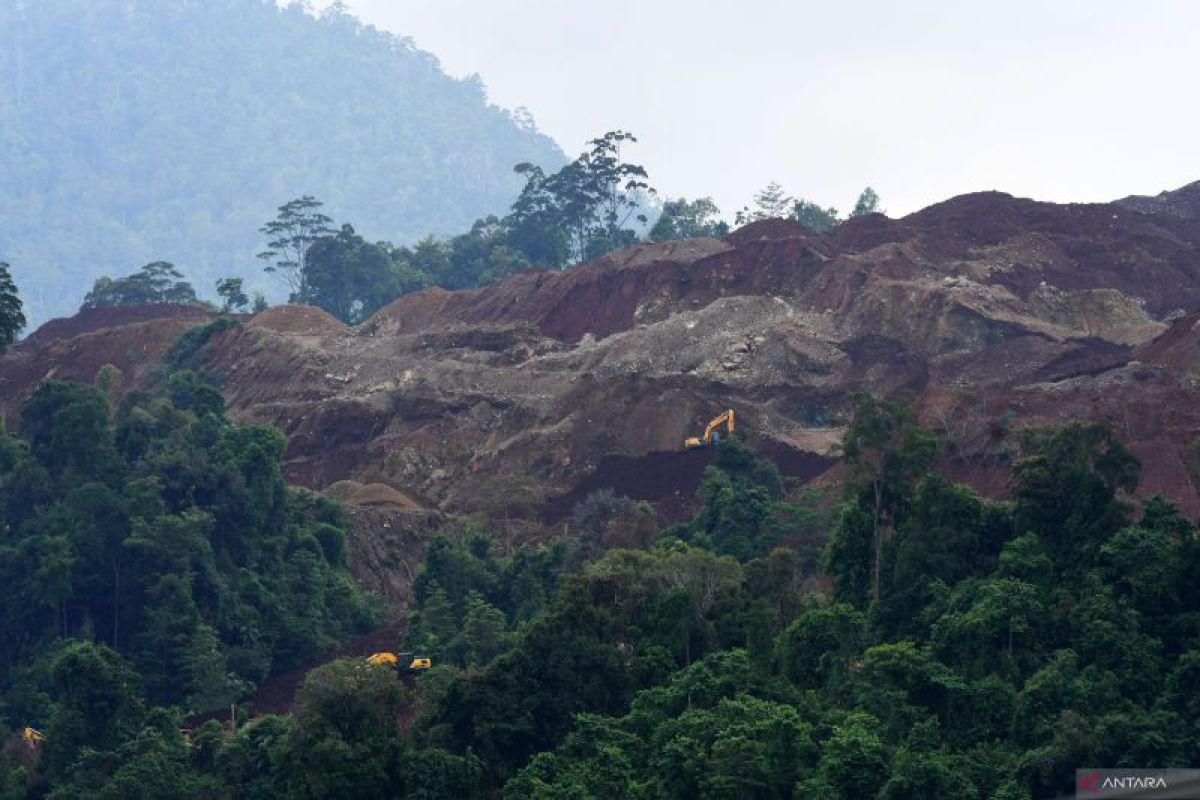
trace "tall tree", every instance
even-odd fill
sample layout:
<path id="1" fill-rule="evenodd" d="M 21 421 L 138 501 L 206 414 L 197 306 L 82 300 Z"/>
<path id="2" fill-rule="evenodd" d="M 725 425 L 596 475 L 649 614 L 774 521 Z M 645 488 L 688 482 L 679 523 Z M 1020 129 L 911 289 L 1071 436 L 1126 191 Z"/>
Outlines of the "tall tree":
<path id="1" fill-rule="evenodd" d="M 534 264 L 558 267 L 564 266 L 571 257 L 570 233 L 562 222 L 563 212 L 556 192 L 549 184 L 550 179 L 541 167 L 528 163 L 521 163 L 514 166 L 514 171 L 525 179 L 525 185 L 512 206 L 511 212 L 505 219 L 509 241 Z"/>
<path id="2" fill-rule="evenodd" d="M 249 299 L 243 290 L 243 278 L 224 278 L 218 280 L 216 286 L 217 295 L 222 298 L 224 311 L 228 312 L 232 311 L 243 310 L 249 305 Z"/>
<path id="3" fill-rule="evenodd" d="M 156 261 L 145 265 L 136 273 L 122 278 L 112 279 L 106 276 L 99 278 L 85 298 L 83 307 L 88 308 L 170 303 L 179 304 L 194 304 L 197 300 L 192 284 L 183 279 L 182 273 L 170 262 Z"/>
<path id="4" fill-rule="evenodd" d="M 879 196 L 872 188 L 868 186 L 862 192 L 858 198 L 850 215 L 852 217 L 858 217 L 874 213 L 884 213 L 880 205 L 880 200 Z"/>
<path id="5" fill-rule="evenodd" d="M 509 220 L 515 235 L 514 242 L 534 263 L 550 263 L 560 266 L 568 262 L 592 258 L 636 242 L 636 234 L 629 226 L 633 220 L 643 225 L 648 220 L 642 210 L 643 198 L 653 194 L 645 167 L 625 161 L 622 150 L 625 143 L 638 141 L 632 134 L 616 129 L 588 142 L 590 149 L 555 173 L 547 176 L 540 167 L 527 163 L 518 164 L 514 169 L 526 178 L 526 186 L 514 204 Z"/>
<path id="6" fill-rule="evenodd" d="M 599 224 L 594 231 L 584 256 L 593 257 L 633 243 L 635 236 L 627 227 L 632 219 L 643 225 L 648 221 L 641 208 L 643 196 L 656 194 L 649 183 L 647 171 L 640 165 L 629 163 L 622 156 L 623 145 L 637 142 L 635 135 L 618 129 L 590 141 L 592 148 L 583 159 L 592 180 L 597 185 L 599 198 L 598 209 Z"/>
<path id="7" fill-rule="evenodd" d="M 729 226 L 720 217 L 720 210 L 711 197 L 702 197 L 690 202 L 685 198 L 669 199 L 664 202 L 661 214 L 649 234 L 651 241 L 664 241 L 712 236 L 722 236 L 729 232 Z"/>
<path id="8" fill-rule="evenodd" d="M 802 198 L 795 201 L 792 213 L 792 217 L 814 232 L 820 233 L 830 230 L 838 225 L 841 221 L 837 209 L 833 207 L 823 208 L 817 203 Z"/>
<path id="9" fill-rule="evenodd" d="M 16 286 L 9 273 L 9 264 L 0 261 L 0 353 L 3 353 L 7 346 L 11 344 L 24 326 L 26 321 L 23 314 L 22 305 Z"/>
<path id="10" fill-rule="evenodd" d="M 89 747 L 102 751 L 114 749 L 135 733 L 144 715 L 137 674 L 119 654 L 105 646 L 83 641 L 72 641 L 65 646 L 50 664 L 56 707 L 47 732 L 46 757 L 52 774 L 65 774 L 77 760 L 79 748 Z"/>
<path id="11" fill-rule="evenodd" d="M 1093 558 L 1106 537 L 1126 523 L 1132 510 L 1119 496 L 1119 492 L 1131 492 L 1139 485 L 1141 462 L 1118 440 L 1108 426 L 1098 423 L 1075 423 L 1061 428 L 1032 428 L 1021 431 L 1022 457 L 1014 464 L 1016 515 L 1019 528 L 1039 534 L 1063 569 L 1078 566 Z"/>
<path id="12" fill-rule="evenodd" d="M 884 543 L 891 536 L 905 509 L 917 481 L 931 469 L 940 449 L 939 443 L 933 434 L 921 428 L 911 407 L 902 403 L 860 394 L 853 397 L 854 418 L 844 437 L 842 449 L 849 470 L 847 489 L 849 497 L 870 514 L 872 563 L 871 572 L 871 596 L 874 601 L 879 598 L 880 577 Z"/>
<path id="13" fill-rule="evenodd" d="M 394 264 L 386 246 L 367 242 L 349 225 L 344 225 L 336 235 L 322 237 L 313 241 L 305 257 L 304 278 L 305 290 L 293 296 L 295 300 L 312 304 L 322 308 L 347 324 L 358 324 L 379 308 L 399 296 L 403 291 L 418 288 L 423 281 L 403 264 Z"/>
<path id="14" fill-rule="evenodd" d="M 771 181 L 768 185 L 754 195 L 754 208 L 744 209 L 738 212 L 736 221 L 738 225 L 774 218 L 787 218 L 791 216 L 795 200 L 787 194 L 782 185 L 775 181 Z"/>
<path id="15" fill-rule="evenodd" d="M 308 290 L 307 270 L 309 250 L 318 239 L 335 234 L 330 225 L 334 220 L 319 211 L 324 204 L 309 194 L 292 200 L 279 207 L 277 216 L 259 230 L 268 240 L 266 249 L 257 256 L 268 263 L 264 270 L 268 273 L 278 275 L 290 289 L 294 297 L 304 297 Z"/>

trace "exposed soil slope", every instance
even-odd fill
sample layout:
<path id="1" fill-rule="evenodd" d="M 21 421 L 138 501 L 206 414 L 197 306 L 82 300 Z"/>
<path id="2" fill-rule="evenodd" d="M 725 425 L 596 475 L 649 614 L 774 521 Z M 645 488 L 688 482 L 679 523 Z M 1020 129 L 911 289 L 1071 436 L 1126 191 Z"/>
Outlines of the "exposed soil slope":
<path id="1" fill-rule="evenodd" d="M 1191 412 L 1198 365 L 1190 315 L 1200 310 L 1200 220 L 1188 212 L 1197 184 L 1146 202 L 1131 198 L 1111 204 L 1054 205 L 989 192 L 958 197 L 898 220 L 868 215 L 821 236 L 781 219 L 748 226 L 727 237 L 636 246 L 565 272 L 534 271 L 470 292 L 427 291 L 400 299 L 354 330 L 313 309 L 277 307 L 213 339 L 198 364 L 220 376 L 232 415 L 279 426 L 290 438 L 286 469 L 292 480 L 320 489 L 348 480 L 363 485 L 346 496 L 391 502 L 396 514 L 476 511 L 503 481 L 522 475 L 549 499 L 548 516 L 557 518 L 590 489 L 607 486 L 656 502 L 668 518 L 686 513 L 705 455 L 681 453 L 681 442 L 721 408 L 736 407 L 740 426 L 796 476 L 808 479 L 828 468 L 849 392 L 913 393 L 927 422 L 947 431 L 954 470 L 985 488 L 999 489 L 1009 447 L 1002 428 L 1079 416 L 1112 420 L 1147 462 L 1145 488 L 1165 491 L 1200 513 L 1189 458 L 1199 422 Z M 149 360 L 192 320 L 178 315 L 145 321 L 132 312 L 97 331 L 82 321 L 54 323 L 62 333 L 39 332 L 0 360 L 0 405 L 9 412 L 48 373 L 88 379 L 109 360 L 137 382 L 146 374 L 124 349 L 141 347 Z M 414 545 L 428 528 L 423 521 L 413 528 Z"/>

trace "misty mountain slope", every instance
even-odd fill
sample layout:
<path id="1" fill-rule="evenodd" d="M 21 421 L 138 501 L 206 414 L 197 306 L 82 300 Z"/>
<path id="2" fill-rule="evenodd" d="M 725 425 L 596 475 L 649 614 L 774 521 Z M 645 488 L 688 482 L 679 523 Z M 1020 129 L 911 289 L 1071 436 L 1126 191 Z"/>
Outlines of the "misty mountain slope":
<path id="1" fill-rule="evenodd" d="M 490 105 L 478 77 L 457 80 L 444 75 L 436 59 L 404 40 L 361 25 L 351 16 L 333 13 L 319 19 L 260 0 L 15 0 L 0 1 L 0 259 L 12 263 L 32 325 L 74 311 L 96 276 L 128 273 L 152 259 L 176 262 L 202 295 L 211 296 L 216 278 L 233 274 L 248 277 L 248 289 L 269 285 L 254 255 L 262 248 L 257 230 L 283 202 L 305 193 L 322 198 L 331 217 L 354 223 L 367 238 L 403 241 L 465 229 L 479 216 L 506 210 L 522 184 L 511 168 L 523 160 L 554 168 L 565 160 L 558 147 L 525 117 Z"/>

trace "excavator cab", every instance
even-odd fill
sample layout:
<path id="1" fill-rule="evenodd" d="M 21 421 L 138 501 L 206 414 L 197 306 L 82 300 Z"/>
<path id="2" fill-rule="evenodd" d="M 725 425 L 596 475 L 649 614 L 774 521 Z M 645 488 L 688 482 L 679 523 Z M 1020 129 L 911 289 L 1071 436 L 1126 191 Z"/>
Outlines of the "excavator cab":
<path id="1" fill-rule="evenodd" d="M 684 449 L 690 449 L 720 442 L 721 435 L 719 430 L 722 426 L 726 426 L 727 434 L 732 435 L 735 430 L 735 415 L 733 409 L 728 409 L 710 421 L 701 437 L 690 437 L 684 440 Z"/>

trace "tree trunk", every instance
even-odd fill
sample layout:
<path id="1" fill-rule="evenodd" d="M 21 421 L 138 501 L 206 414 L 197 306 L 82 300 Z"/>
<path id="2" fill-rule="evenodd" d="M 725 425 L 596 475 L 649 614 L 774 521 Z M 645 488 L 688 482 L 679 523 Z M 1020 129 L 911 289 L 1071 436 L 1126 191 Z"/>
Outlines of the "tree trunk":
<path id="1" fill-rule="evenodd" d="M 874 496 L 873 535 L 874 559 L 872 582 L 872 600 L 878 602 L 880 595 L 882 548 L 882 532 L 880 524 L 882 501 L 882 483 L 877 479 L 873 482 Z"/>
<path id="2" fill-rule="evenodd" d="M 119 603 L 120 575 L 119 564 L 115 562 L 113 564 L 114 581 L 113 604 L 113 624 L 112 641 L 114 650 L 118 648 L 119 622 Z"/>

